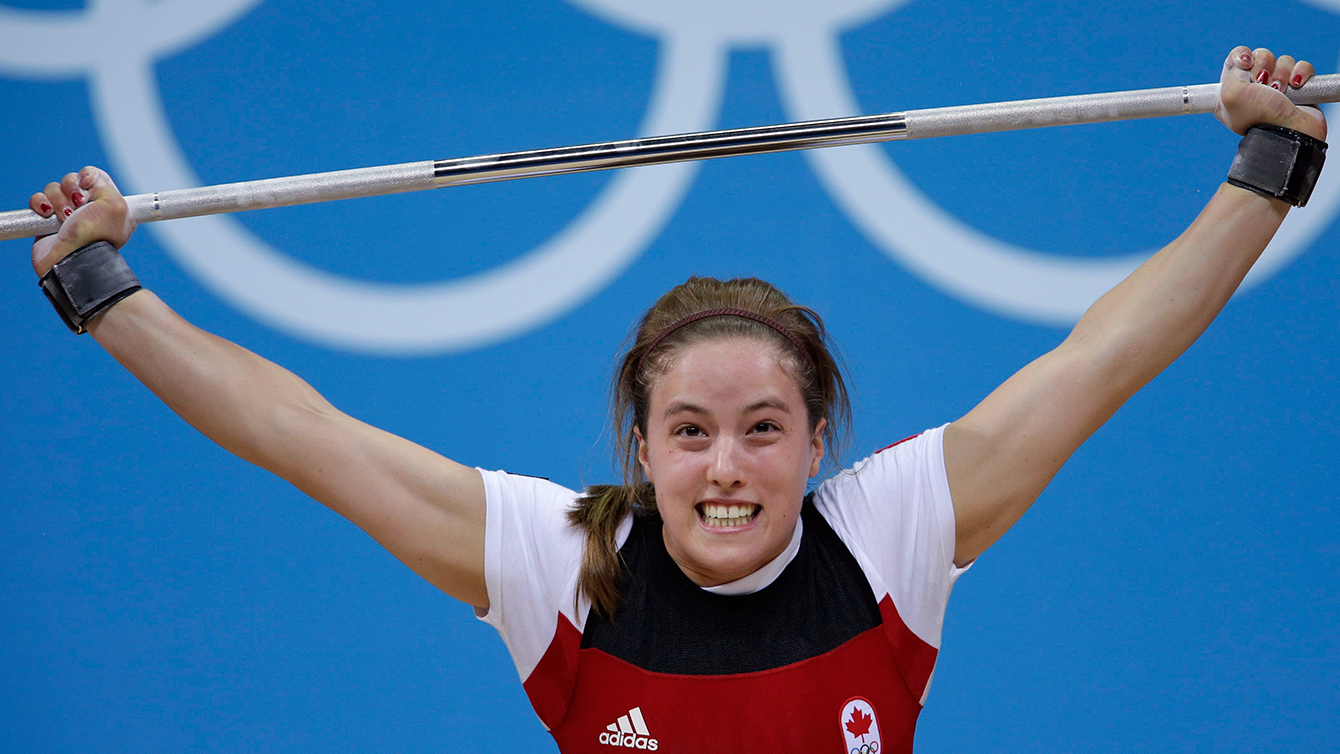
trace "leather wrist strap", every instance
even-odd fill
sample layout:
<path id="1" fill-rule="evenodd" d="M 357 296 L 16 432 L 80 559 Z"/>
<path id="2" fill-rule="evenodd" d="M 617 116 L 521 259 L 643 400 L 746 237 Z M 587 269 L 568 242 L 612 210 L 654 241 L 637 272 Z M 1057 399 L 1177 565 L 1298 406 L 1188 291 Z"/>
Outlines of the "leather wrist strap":
<path id="1" fill-rule="evenodd" d="M 1268 197 L 1280 199 L 1300 207 L 1306 204 L 1316 184 L 1325 160 L 1326 143 L 1295 130 L 1275 125 L 1259 124 L 1250 128 L 1240 143 L 1227 178 L 1230 184 L 1251 190 Z"/>
<path id="2" fill-rule="evenodd" d="M 116 249 L 110 243 L 99 241 L 79 249 L 57 262 L 48 273 L 41 278 L 40 286 L 67 326 L 77 335 L 86 332 L 85 324 L 124 298 L 141 289 L 140 283 Z"/>

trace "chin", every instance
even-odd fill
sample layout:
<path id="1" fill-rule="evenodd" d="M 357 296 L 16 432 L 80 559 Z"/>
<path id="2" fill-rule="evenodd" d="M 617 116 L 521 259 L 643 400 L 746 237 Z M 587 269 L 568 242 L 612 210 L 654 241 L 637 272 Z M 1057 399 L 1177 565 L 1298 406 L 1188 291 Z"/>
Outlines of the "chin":
<path id="1" fill-rule="evenodd" d="M 716 583 L 724 583 L 742 578 L 761 567 L 775 555 L 769 543 L 753 537 L 746 541 L 725 541 L 719 536 L 694 537 L 688 554 L 695 571 L 721 579 Z M 777 546 L 779 550 L 785 547 L 784 542 Z"/>
<path id="2" fill-rule="evenodd" d="M 784 550 L 791 538 L 792 530 L 763 506 L 758 506 L 746 516 L 736 515 L 741 511 L 726 511 L 717 521 L 704 514 L 703 505 L 699 504 L 671 518 L 664 516 L 666 543 L 672 557 L 690 578 L 702 586 L 712 586 L 740 579 L 754 572 Z"/>

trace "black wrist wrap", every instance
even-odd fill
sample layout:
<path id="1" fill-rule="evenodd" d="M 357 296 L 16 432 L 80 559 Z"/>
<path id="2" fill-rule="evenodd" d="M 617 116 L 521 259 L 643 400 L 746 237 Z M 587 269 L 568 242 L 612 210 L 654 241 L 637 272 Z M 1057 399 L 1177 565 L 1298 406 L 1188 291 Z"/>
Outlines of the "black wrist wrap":
<path id="1" fill-rule="evenodd" d="M 1326 143 L 1295 130 L 1273 125 L 1259 124 L 1250 128 L 1240 143 L 1227 178 L 1230 184 L 1254 191 L 1268 197 L 1280 199 L 1300 207 L 1306 204 L 1318 179 L 1325 160 Z"/>
<path id="2" fill-rule="evenodd" d="M 40 281 L 40 286 L 68 327 L 78 335 L 86 332 L 84 324 L 124 298 L 141 289 L 140 283 L 116 249 L 109 243 L 100 241 L 81 248 L 59 261 Z"/>

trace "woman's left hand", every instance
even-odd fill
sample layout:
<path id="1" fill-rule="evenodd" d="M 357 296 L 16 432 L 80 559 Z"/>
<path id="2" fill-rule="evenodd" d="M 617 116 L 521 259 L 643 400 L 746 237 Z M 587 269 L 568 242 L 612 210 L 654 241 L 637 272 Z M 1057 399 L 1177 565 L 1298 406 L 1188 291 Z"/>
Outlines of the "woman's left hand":
<path id="1" fill-rule="evenodd" d="M 43 217 L 55 217 L 62 222 L 58 233 L 36 239 L 32 251 L 32 264 L 37 276 L 42 277 L 59 261 L 77 249 L 97 241 L 106 241 L 118 249 L 125 245 L 137 227 L 137 221 L 130 212 L 126 201 L 109 175 L 98 168 L 89 165 L 77 173 L 68 173 L 61 181 L 48 184 L 43 192 L 33 194 L 30 199 L 30 209 Z"/>
<path id="2" fill-rule="evenodd" d="M 1316 71 L 1308 61 L 1296 61 L 1290 56 L 1275 57 L 1270 50 L 1262 48 L 1251 50 L 1243 45 L 1233 49 L 1225 61 L 1221 76 L 1220 98 L 1215 110 L 1216 117 L 1235 133 L 1244 134 L 1251 126 L 1266 123 L 1287 127 L 1324 141 L 1327 133 L 1326 120 L 1320 109 L 1310 106 L 1297 106 L 1285 96 L 1284 91 L 1301 87 Z"/>

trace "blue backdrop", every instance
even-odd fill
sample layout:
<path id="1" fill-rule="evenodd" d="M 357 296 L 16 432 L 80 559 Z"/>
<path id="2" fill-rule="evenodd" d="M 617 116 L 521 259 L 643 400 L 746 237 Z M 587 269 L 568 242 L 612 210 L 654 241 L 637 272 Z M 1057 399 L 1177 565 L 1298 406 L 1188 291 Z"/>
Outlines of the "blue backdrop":
<path id="1" fill-rule="evenodd" d="M 466 463 L 545 476 L 572 487 L 613 477 L 602 435 L 607 377 L 630 321 L 660 293 L 691 274 L 764 276 L 823 313 L 849 358 L 857 401 L 856 456 L 962 414 L 1024 363 L 1057 344 L 1096 292 L 1187 225 L 1223 178 L 1237 139 L 1207 116 L 789 154 L 486 186 L 145 226 L 126 252 L 143 281 L 192 321 L 295 370 L 347 412 Z M 8 0 L 0 9 L 0 209 L 18 209 L 47 181 L 87 163 L 107 166 L 129 192 L 707 128 L 1006 99 L 1215 81 L 1223 55 L 1239 42 L 1297 52 L 1330 73 L 1340 55 L 1340 1 L 1066 3 L 900 0 L 586 0 L 307 4 L 293 0 Z M 0 613 L 0 748 L 7 751 L 552 750 L 493 631 L 410 572 L 343 519 L 194 434 L 87 338 L 71 338 L 37 290 L 23 241 L 0 243 L 1 416 Z M 1082 447 L 1030 513 L 959 582 L 947 615 L 943 652 L 917 738 L 925 751 L 1327 749 L 1340 725 L 1337 575 L 1340 420 L 1336 407 L 1340 169 L 1331 168 L 1308 209 L 1295 212 L 1252 279 L 1198 344 Z"/>

